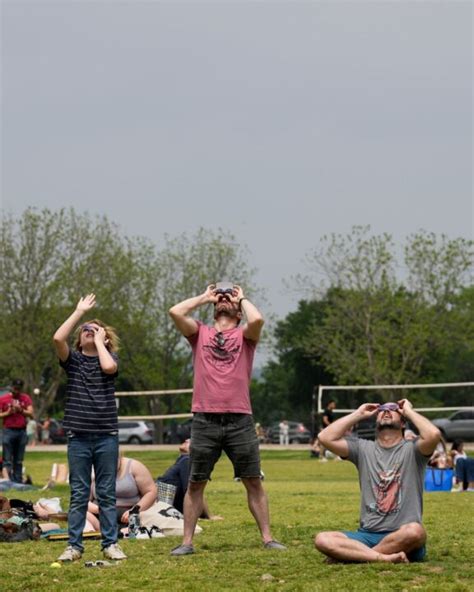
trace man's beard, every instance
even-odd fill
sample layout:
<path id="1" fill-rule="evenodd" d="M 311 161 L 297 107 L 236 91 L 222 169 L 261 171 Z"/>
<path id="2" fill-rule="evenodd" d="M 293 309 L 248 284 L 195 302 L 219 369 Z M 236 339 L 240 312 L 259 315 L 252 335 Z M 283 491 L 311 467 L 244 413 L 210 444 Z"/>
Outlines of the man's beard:
<path id="1" fill-rule="evenodd" d="M 217 303 L 215 307 L 214 314 L 214 318 L 216 319 L 220 316 L 225 316 L 229 318 L 236 318 L 238 314 L 238 311 L 233 307 L 226 306 L 222 307 L 218 307 L 220 303 Z"/>
<path id="2" fill-rule="evenodd" d="M 391 430 L 400 431 L 402 426 L 401 427 L 401 422 L 392 422 L 390 423 L 380 423 L 376 424 L 376 431 L 379 433 L 386 430 Z"/>

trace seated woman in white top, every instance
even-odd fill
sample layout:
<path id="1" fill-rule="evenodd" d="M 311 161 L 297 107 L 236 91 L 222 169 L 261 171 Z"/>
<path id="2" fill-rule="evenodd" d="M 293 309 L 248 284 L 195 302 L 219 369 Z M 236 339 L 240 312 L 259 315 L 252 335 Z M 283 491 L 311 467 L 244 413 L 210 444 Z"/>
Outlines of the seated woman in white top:
<path id="1" fill-rule="evenodd" d="M 451 449 L 449 453 L 452 459 L 452 467 L 456 467 L 457 460 L 460 458 L 467 458 L 467 454 L 464 450 L 464 442 L 461 440 L 454 440 Z"/>
<path id="2" fill-rule="evenodd" d="M 137 460 L 120 456 L 119 458 L 116 485 L 116 498 L 118 522 L 124 526 L 128 524 L 129 514 L 129 510 L 134 506 L 138 504 L 141 512 L 150 508 L 155 502 L 157 498 L 157 487 L 149 470 L 144 464 Z M 95 484 L 93 481 L 91 489 L 91 496 L 92 500 L 88 506 L 86 530 L 99 530 L 99 523 L 98 519 L 99 509 L 95 496 Z"/>

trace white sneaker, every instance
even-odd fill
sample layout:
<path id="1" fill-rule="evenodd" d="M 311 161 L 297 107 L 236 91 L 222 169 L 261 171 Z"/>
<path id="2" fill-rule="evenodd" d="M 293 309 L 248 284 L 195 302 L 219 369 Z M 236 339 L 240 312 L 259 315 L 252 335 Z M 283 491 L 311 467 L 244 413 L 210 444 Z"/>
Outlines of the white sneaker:
<path id="1" fill-rule="evenodd" d="M 62 562 L 64 562 L 80 560 L 82 556 L 82 552 L 78 549 L 73 547 L 74 546 L 69 545 L 62 554 L 58 557 L 57 561 Z"/>
<path id="2" fill-rule="evenodd" d="M 127 559 L 127 557 L 118 544 L 112 544 L 107 547 L 103 549 L 103 554 L 106 559 L 117 560 L 122 560 Z"/>
<path id="3" fill-rule="evenodd" d="M 156 526 L 152 526 L 149 530 L 150 539 L 151 538 L 163 538 L 166 536 L 165 535 L 162 530 L 158 527 Z"/>
<path id="4" fill-rule="evenodd" d="M 138 539 L 151 539 L 150 534 L 147 528 L 145 527 L 139 527 L 138 531 L 135 538 Z"/>

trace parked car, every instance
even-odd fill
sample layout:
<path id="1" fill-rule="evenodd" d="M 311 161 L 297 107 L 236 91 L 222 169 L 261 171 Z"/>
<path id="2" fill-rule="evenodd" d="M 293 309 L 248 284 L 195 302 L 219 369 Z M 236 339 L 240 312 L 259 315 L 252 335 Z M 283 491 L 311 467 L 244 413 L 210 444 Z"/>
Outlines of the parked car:
<path id="1" fill-rule="evenodd" d="M 152 444 L 154 441 L 154 427 L 153 423 L 140 420 L 132 420 L 128 421 L 118 421 L 119 431 L 119 443 L 140 444 Z"/>
<path id="2" fill-rule="evenodd" d="M 294 443 L 299 444 L 309 443 L 311 439 L 311 434 L 310 432 L 303 423 L 295 421 L 288 421 L 289 429 L 289 443 L 292 444 Z M 279 443 L 279 421 L 270 426 L 268 435 L 271 443 Z"/>
<path id="3" fill-rule="evenodd" d="M 376 428 L 376 420 L 374 416 L 369 418 L 361 421 L 355 425 L 352 431 L 352 435 L 364 439 L 371 440 L 375 440 Z"/>
<path id="4" fill-rule="evenodd" d="M 163 432 L 163 440 L 165 444 L 176 444 L 184 442 L 187 439 L 191 437 L 191 430 L 192 418 L 180 423 L 170 422 L 165 425 Z"/>
<path id="5" fill-rule="evenodd" d="M 359 438 L 371 440 L 375 440 L 376 432 L 376 417 L 374 416 L 367 419 L 363 420 L 354 426 L 352 431 L 352 435 Z M 405 428 L 410 430 L 417 434 L 419 432 L 411 422 L 406 422 Z"/>
<path id="6" fill-rule="evenodd" d="M 440 419 L 436 419 L 431 422 L 440 429 L 444 439 L 448 441 L 452 441 L 458 439 L 470 442 L 474 441 L 474 408 L 468 408 L 464 409 L 460 409 L 448 418 Z"/>

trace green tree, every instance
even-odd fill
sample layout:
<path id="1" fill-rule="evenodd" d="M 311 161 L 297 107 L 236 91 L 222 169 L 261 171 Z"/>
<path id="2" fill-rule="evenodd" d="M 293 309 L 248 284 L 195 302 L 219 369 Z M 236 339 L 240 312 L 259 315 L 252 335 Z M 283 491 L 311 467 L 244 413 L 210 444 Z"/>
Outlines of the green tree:
<path id="1" fill-rule="evenodd" d="M 118 227 L 104 218 L 92 218 L 86 214 L 78 215 L 72 210 L 53 212 L 47 209 L 40 211 L 29 208 L 17 219 L 10 215 L 3 217 L 0 229 L 0 328 L 3 335 L 9 335 L 0 346 L 0 370 L 5 382 L 12 374 L 24 377 L 27 388 L 40 387 L 41 395 L 34 395 L 35 410 L 40 417 L 53 404 L 64 375 L 55 358 L 51 340 L 54 330 L 72 310 L 81 294 L 96 291 L 99 304 L 96 315 L 121 328 L 128 325 L 139 328 L 142 312 L 146 307 L 153 284 L 149 268 L 153 268 L 154 252 L 146 241 L 122 238 Z M 123 344 L 131 349 L 127 335 Z"/>
<path id="2" fill-rule="evenodd" d="M 406 287 L 395 277 L 396 259 L 393 241 L 389 235 L 370 236 L 370 227 L 355 227 L 349 236 L 333 235 L 322 238 L 322 246 L 308 255 L 310 275 L 298 280 L 298 286 L 310 289 L 314 297 L 319 298 L 324 295 L 327 301 L 326 313 L 321 322 L 314 323 L 303 344 L 308 355 L 319 355 L 325 368 L 334 375 L 339 383 L 372 384 L 396 384 L 431 380 L 435 374 L 429 363 L 441 348 L 446 352 L 453 348 L 460 328 L 455 315 L 450 313 L 464 285 L 469 282 L 472 265 L 473 242 L 462 239 L 451 240 L 423 232 L 410 236 L 405 247 Z M 381 392 L 387 396 L 391 393 Z"/>
<path id="3" fill-rule="evenodd" d="M 261 379 L 252 385 L 252 403 L 255 416 L 263 423 L 270 423 L 286 417 L 290 419 L 303 420 L 309 424 L 313 421 L 312 412 L 314 387 L 320 384 L 332 384 L 332 376 L 322 367 L 319 353 L 309 354 L 303 345 L 313 326 L 321 323 L 325 314 L 326 302 L 301 300 L 296 311 L 288 314 L 285 319 L 278 322 L 273 333 L 273 352 L 275 359 L 269 361 L 263 369 Z"/>
<path id="4" fill-rule="evenodd" d="M 157 254 L 156 267 L 156 284 L 153 309 L 154 318 L 149 330 L 153 332 L 157 354 L 152 360 L 161 379 L 152 384 L 144 378 L 137 379 L 142 389 L 152 389 L 158 382 L 163 389 L 190 387 L 192 383 L 191 356 L 189 345 L 176 329 L 168 313 L 169 308 L 178 302 L 195 295 L 202 293 L 209 284 L 226 278 L 240 284 L 248 294 L 254 296 L 264 302 L 263 292 L 254 286 L 255 270 L 248 265 L 248 252 L 245 246 L 238 243 L 233 235 L 220 229 L 212 230 L 202 228 L 192 235 L 182 234 L 176 237 L 165 236 L 163 246 Z M 189 398 L 170 397 L 149 397 L 149 409 L 152 414 L 189 411 Z M 212 321 L 213 310 L 211 305 L 196 311 L 196 316 L 203 322 L 208 323 Z"/>
<path id="5" fill-rule="evenodd" d="M 0 225 L 0 330 L 5 337 L 0 344 L 0 380 L 5 383 L 13 376 L 22 376 L 30 393 L 34 387 L 41 387 L 40 396 L 33 395 L 37 416 L 43 415 L 62 398 L 65 376 L 55 357 L 52 345 L 52 334 L 73 309 L 80 295 L 96 292 L 98 305 L 94 315 L 115 326 L 121 339 L 120 369 L 117 390 L 144 390 L 187 387 L 191 384 L 190 351 L 168 316 L 168 309 L 178 301 L 203 291 L 209 283 L 226 277 L 240 283 L 251 293 L 254 270 L 249 267 L 245 247 L 238 244 L 233 236 L 221 230 L 213 231 L 201 229 L 193 236 L 166 237 L 161 249 L 145 238 L 124 236 L 119 227 L 105 217 L 99 218 L 69 210 L 51 211 L 28 208 L 18 219 L 11 215 L 4 216 Z M 189 410 L 189 397 L 180 402 L 170 397 L 162 405 L 159 398 L 121 399 L 121 412 L 160 413 L 181 404 L 180 410 Z M 210 307 L 198 312 L 202 320 L 209 321 L 213 312 Z"/>

